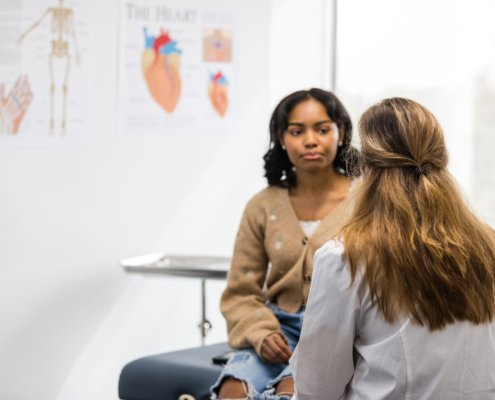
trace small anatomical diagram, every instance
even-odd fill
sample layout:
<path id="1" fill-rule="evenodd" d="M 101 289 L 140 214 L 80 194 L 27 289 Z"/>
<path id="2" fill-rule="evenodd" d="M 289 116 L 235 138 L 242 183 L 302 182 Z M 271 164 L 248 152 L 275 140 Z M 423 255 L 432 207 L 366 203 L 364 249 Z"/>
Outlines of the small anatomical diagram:
<path id="1" fill-rule="evenodd" d="M 32 100 L 33 96 L 28 78 L 26 75 L 20 75 L 17 79 L 13 87 L 10 91 L 8 95 L 5 95 L 5 86 L 2 82 L 0 85 L 0 132 L 3 133 L 17 134 L 21 123 Z"/>
<path id="2" fill-rule="evenodd" d="M 228 84 L 227 80 L 220 70 L 215 74 L 210 74 L 210 79 L 208 87 L 208 93 L 210 101 L 215 111 L 222 117 L 226 114 L 228 106 Z"/>
<path id="3" fill-rule="evenodd" d="M 145 49 L 142 55 L 142 70 L 149 92 L 156 102 L 168 113 L 172 113 L 176 107 L 181 94 L 180 58 L 182 52 L 178 47 L 177 42 L 172 39 L 167 31 L 161 30 L 158 36 L 149 35 L 147 28 L 144 28 L 145 42 Z"/>
<path id="4" fill-rule="evenodd" d="M 207 62 L 231 62 L 232 56 L 232 41 L 231 34 L 229 31 L 218 29 L 205 29 L 203 35 L 203 60 Z"/>
<path id="5" fill-rule="evenodd" d="M 64 0 L 59 0 L 58 6 L 47 8 L 40 18 L 33 23 L 25 32 L 21 34 L 18 40 L 19 46 L 29 33 L 40 25 L 40 24 L 46 16 L 51 16 L 51 21 L 50 30 L 52 35 L 51 46 L 51 50 L 48 55 L 49 63 L 50 103 L 50 113 L 49 130 L 50 134 L 54 134 L 55 126 L 54 107 L 57 85 L 54 70 L 54 59 L 63 65 L 64 71 L 61 84 L 62 94 L 61 104 L 62 108 L 60 120 L 60 130 L 61 134 L 65 134 L 66 128 L 66 112 L 68 89 L 68 81 L 72 56 L 67 38 L 71 36 L 74 44 L 76 56 L 76 62 L 80 61 L 75 30 L 74 13 L 71 8 L 64 7 Z"/>

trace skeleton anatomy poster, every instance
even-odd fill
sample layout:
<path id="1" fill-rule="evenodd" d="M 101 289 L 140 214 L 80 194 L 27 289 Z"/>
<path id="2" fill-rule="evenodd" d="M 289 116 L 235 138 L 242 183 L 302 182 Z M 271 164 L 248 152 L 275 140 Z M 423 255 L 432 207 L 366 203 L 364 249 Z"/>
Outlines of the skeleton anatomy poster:
<path id="1" fill-rule="evenodd" d="M 229 132 L 235 127 L 237 101 L 235 67 L 236 47 L 234 10 L 205 5 L 205 1 L 177 0 L 121 0 L 120 57 L 120 130 L 125 133 Z"/>
<path id="2" fill-rule="evenodd" d="M 88 97 L 87 54 L 87 0 L 1 0 L 0 5 L 0 115 L 0 145 L 71 145 L 84 143 L 87 129 L 87 101 Z"/>

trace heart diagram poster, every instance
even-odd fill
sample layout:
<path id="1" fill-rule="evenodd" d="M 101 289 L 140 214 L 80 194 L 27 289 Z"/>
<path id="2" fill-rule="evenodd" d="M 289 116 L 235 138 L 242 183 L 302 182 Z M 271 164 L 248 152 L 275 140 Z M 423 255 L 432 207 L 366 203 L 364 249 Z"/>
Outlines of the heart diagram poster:
<path id="1" fill-rule="evenodd" d="M 235 127 L 237 102 L 235 64 L 236 47 L 235 28 L 235 11 L 224 8 L 206 6 L 204 2 L 181 0 L 143 0 L 129 1 L 121 0 L 120 45 L 119 122 L 121 132 L 135 134 L 156 133 L 207 132 L 230 132 Z"/>
<path id="2" fill-rule="evenodd" d="M 0 76 L 0 145 L 77 145 L 86 143 L 87 123 L 88 78 L 87 71 L 88 54 L 87 1 L 81 0 L 1 0 L 0 5 Z"/>

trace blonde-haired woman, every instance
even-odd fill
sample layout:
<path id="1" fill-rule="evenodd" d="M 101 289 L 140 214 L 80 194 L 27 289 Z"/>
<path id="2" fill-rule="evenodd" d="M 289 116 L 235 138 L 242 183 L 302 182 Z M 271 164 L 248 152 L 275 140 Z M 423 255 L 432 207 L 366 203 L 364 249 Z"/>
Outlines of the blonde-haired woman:
<path id="1" fill-rule="evenodd" d="M 447 169 L 447 152 L 441 127 L 433 115 L 426 108 L 411 100 L 391 97 L 370 108 L 362 116 L 359 126 L 362 145 L 363 179 L 353 216 L 342 232 L 340 239 L 326 243 L 315 255 L 313 278 L 300 340 L 296 352 L 291 360 L 298 399 L 365 399 L 370 400 L 399 399 L 486 400 L 495 398 L 495 231 L 482 222 L 469 210 Z"/>

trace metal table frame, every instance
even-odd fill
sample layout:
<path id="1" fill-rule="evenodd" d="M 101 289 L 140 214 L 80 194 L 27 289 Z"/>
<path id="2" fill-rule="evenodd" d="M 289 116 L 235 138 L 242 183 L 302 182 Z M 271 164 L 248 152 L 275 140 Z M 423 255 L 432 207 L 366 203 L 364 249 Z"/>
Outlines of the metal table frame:
<path id="1" fill-rule="evenodd" d="M 230 265 L 230 258 L 219 256 L 207 256 L 173 255 L 161 253 L 154 253 L 141 256 L 125 259 L 120 262 L 125 271 L 129 273 L 154 274 L 183 277 L 197 278 L 201 278 L 201 320 L 198 325 L 201 335 L 201 345 L 205 345 L 205 336 L 212 327 L 212 323 L 206 318 L 206 279 L 213 279 L 221 280 L 226 278 Z"/>

